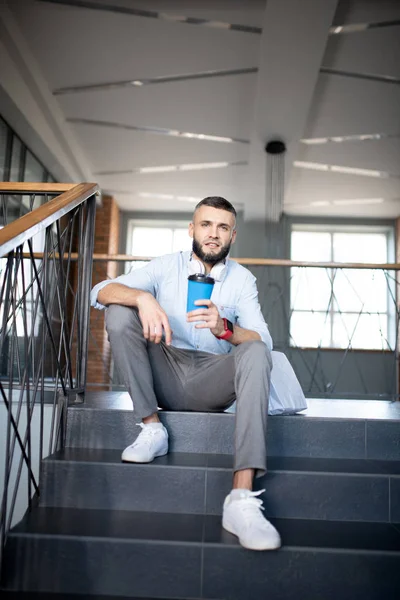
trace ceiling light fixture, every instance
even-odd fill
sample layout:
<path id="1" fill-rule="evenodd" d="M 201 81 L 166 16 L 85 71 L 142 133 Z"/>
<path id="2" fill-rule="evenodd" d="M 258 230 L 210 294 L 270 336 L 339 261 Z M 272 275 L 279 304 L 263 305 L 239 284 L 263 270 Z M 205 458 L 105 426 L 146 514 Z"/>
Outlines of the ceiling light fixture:
<path id="1" fill-rule="evenodd" d="M 330 165 L 330 170 L 333 172 L 358 175 L 380 178 L 385 178 L 389 176 L 389 174 L 385 172 L 376 170 L 366 169 L 361 168 L 349 167 L 334 165 Z"/>
<path id="2" fill-rule="evenodd" d="M 384 198 L 365 198 L 363 199 L 351 199 L 333 200 L 333 204 L 336 205 L 355 205 L 380 204 L 384 202 Z"/>
<path id="3" fill-rule="evenodd" d="M 303 143 L 308 145 L 319 144 L 323 144 L 329 142 L 341 143 L 346 142 L 373 141 L 374 141 L 386 138 L 396 138 L 400 137 L 400 134 L 388 134 L 377 133 L 373 134 L 362 134 L 358 135 L 338 136 L 327 137 L 317 138 L 306 138 L 299 140 Z"/>
<path id="4" fill-rule="evenodd" d="M 131 84 L 131 85 L 135 86 L 140 87 L 144 85 L 144 82 L 139 80 L 134 80 L 130 82 Z"/>
<path id="5" fill-rule="evenodd" d="M 174 199 L 174 196 L 169 194 L 150 193 L 148 192 L 140 192 L 138 195 L 143 198 L 153 198 L 165 200 L 170 200 Z"/>
<path id="6" fill-rule="evenodd" d="M 369 169 L 341 166 L 343 165 L 333 165 L 321 163 L 302 161 L 294 161 L 293 165 L 296 167 L 305 169 L 321 171 L 365 176 L 379 178 L 389 178 L 390 174 L 387 172 Z"/>
<path id="7" fill-rule="evenodd" d="M 177 171 L 178 167 L 175 165 L 172 165 L 168 166 L 147 167 L 138 168 L 138 172 L 141 173 L 157 173 L 168 172 Z"/>
<path id="8" fill-rule="evenodd" d="M 217 162 L 213 163 L 201 163 L 187 164 L 183 164 L 178 166 L 178 169 L 183 171 L 196 170 L 210 169 L 217 168 L 221 168 L 228 167 L 230 163 L 226 162 Z"/>
<path id="9" fill-rule="evenodd" d="M 328 171 L 329 169 L 329 165 L 320 163 L 309 162 L 305 161 L 294 161 L 293 165 L 296 167 L 301 168 L 314 170 L 323 171 Z"/>
<path id="10" fill-rule="evenodd" d="M 332 35 L 343 33 L 353 33 L 367 30 L 369 28 L 369 24 L 367 23 L 355 23 L 353 24 L 346 25 L 340 26 L 334 26 L 329 29 L 329 33 Z"/>

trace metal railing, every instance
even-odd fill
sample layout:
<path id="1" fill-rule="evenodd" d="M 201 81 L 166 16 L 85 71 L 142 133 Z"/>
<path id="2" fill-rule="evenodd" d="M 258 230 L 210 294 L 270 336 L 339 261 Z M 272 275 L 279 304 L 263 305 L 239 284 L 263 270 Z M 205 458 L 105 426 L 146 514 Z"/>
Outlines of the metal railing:
<path id="1" fill-rule="evenodd" d="M 261 308 L 273 338 L 275 349 L 285 352 L 291 362 L 306 395 L 310 397 L 398 400 L 398 372 L 399 309 L 397 302 L 397 273 L 400 269 L 400 264 L 333 263 L 297 262 L 288 260 L 240 258 L 235 260 L 250 269 L 257 279 Z M 104 353 L 92 333 L 89 342 L 89 360 L 102 360 L 104 364 L 103 378 L 88 379 L 88 389 L 125 389 L 113 367 L 108 352 Z M 118 262 L 122 273 L 127 266 L 142 265 L 149 257 L 118 255 L 111 256 L 94 254 L 94 276 L 98 278 L 99 269 L 104 273 L 104 262 Z M 104 312 L 93 310 L 91 314 L 91 329 L 99 331 L 104 321 Z"/>
<path id="2" fill-rule="evenodd" d="M 66 408 L 69 402 L 82 400 L 86 382 L 89 317 L 89 296 L 91 283 L 97 184 L 43 184 L 1 183 L 0 188 L 0 335 L 0 408 L 5 409 L 5 434 L 1 442 L 5 449 L 4 482 L 1 500 L 0 529 L 0 567 L 4 547 L 23 488 L 26 495 L 21 504 L 31 508 L 35 494 L 39 495 L 40 464 L 43 457 L 62 447 L 64 439 Z M 31 424 L 35 421 L 35 431 Z"/>

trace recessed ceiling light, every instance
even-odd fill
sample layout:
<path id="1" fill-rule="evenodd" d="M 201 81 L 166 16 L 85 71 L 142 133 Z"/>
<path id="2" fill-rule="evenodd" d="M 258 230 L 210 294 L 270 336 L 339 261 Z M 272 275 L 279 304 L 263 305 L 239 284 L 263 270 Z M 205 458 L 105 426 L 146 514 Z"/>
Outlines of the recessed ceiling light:
<path id="1" fill-rule="evenodd" d="M 329 33 L 335 35 L 335 34 L 346 33 L 351 33 L 363 31 L 367 30 L 369 28 L 369 24 L 367 23 L 355 23 L 353 24 L 346 25 L 340 26 L 335 26 L 330 28 Z"/>
<path id="2" fill-rule="evenodd" d="M 326 164 L 312 162 L 300 161 L 294 161 L 294 166 L 297 167 L 307 169 L 323 171 L 328 171 L 330 167 Z"/>
<path id="3" fill-rule="evenodd" d="M 166 200 L 170 200 L 174 199 L 174 196 L 169 194 L 164 194 L 145 192 L 140 192 L 138 195 L 143 198 L 153 198 Z"/>
<path id="4" fill-rule="evenodd" d="M 381 171 L 368 169 L 349 167 L 334 165 L 330 165 L 330 169 L 332 172 L 336 172 L 350 174 L 367 176 L 370 177 L 385 178 L 389 176 L 388 173 Z"/>
<path id="5" fill-rule="evenodd" d="M 139 169 L 139 173 L 157 173 L 166 172 L 177 171 L 178 167 L 175 165 L 171 165 L 169 166 L 163 166 L 147 167 L 143 167 Z"/>
<path id="6" fill-rule="evenodd" d="M 384 202 L 384 198 L 365 198 L 363 199 L 349 199 L 335 200 L 334 199 L 333 204 L 338 205 L 357 205 L 376 204 L 380 204 Z"/>
<path id="7" fill-rule="evenodd" d="M 330 139 L 326 137 L 324 138 L 316 138 L 302 139 L 301 142 L 310 145 L 319 144 L 323 144 L 328 142 L 329 140 Z"/>
<path id="8" fill-rule="evenodd" d="M 335 136 L 319 138 L 306 138 L 299 140 L 303 143 L 308 145 L 317 144 L 323 144 L 329 142 L 341 143 L 345 142 L 349 142 L 370 141 L 379 140 L 385 138 L 398 138 L 400 134 L 389 134 L 376 133 L 372 134 L 363 134 L 357 135 L 339 136 Z"/>
<path id="9" fill-rule="evenodd" d="M 300 168 L 314 170 L 348 174 L 365 176 L 379 178 L 389 178 L 390 174 L 387 172 L 369 169 L 358 168 L 354 167 L 350 167 L 339 165 L 333 165 L 321 163 L 302 161 L 294 161 L 293 165 Z"/>
<path id="10" fill-rule="evenodd" d="M 203 163 L 185 164 L 179 165 L 178 169 L 184 171 L 193 170 L 201 170 L 206 169 L 221 168 L 228 167 L 230 163 L 226 162 L 216 162 L 214 163 Z"/>
<path id="11" fill-rule="evenodd" d="M 142 81 L 138 80 L 133 80 L 132 82 L 131 80 L 131 85 L 140 87 L 141 86 L 145 85 L 144 84 Z"/>

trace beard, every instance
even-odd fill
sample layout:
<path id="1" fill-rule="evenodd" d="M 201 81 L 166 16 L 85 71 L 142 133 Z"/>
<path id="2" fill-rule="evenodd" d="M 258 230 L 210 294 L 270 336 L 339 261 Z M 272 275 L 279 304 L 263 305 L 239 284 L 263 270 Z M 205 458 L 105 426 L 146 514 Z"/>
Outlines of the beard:
<path id="1" fill-rule="evenodd" d="M 229 253 L 231 245 L 231 243 L 226 244 L 225 246 L 221 246 L 218 253 L 207 253 L 203 252 L 201 245 L 194 237 L 193 239 L 192 250 L 195 255 L 203 262 L 208 264 L 213 265 L 225 260 Z"/>

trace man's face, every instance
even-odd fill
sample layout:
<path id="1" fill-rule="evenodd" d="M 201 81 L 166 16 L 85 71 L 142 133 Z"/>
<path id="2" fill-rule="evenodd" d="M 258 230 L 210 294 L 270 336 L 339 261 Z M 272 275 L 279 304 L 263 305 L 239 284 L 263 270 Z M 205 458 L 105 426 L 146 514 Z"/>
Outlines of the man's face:
<path id="1" fill-rule="evenodd" d="M 216 264 L 225 259 L 229 252 L 231 244 L 235 241 L 236 235 L 234 215 L 228 211 L 207 206 L 201 206 L 194 214 L 193 221 L 189 226 L 189 234 L 193 239 L 193 251 L 196 256 L 205 263 L 212 264 Z"/>

